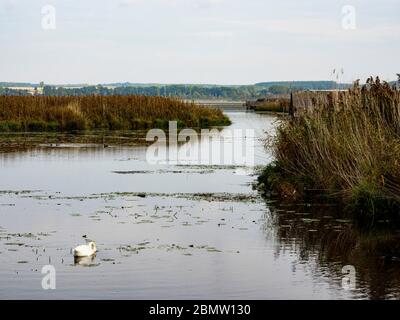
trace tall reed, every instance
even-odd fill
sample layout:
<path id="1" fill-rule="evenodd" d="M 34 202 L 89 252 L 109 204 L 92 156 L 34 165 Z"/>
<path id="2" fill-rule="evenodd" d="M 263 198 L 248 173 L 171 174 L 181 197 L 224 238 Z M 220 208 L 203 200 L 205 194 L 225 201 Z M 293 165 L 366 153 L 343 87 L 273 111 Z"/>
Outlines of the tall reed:
<path id="1" fill-rule="evenodd" d="M 133 95 L 121 96 L 109 96 L 93 95 L 91 96 L 64 96 L 60 97 L 50 96 L 0 96 L 0 131 L 61 131 L 95 129 L 108 129 L 112 130 L 127 129 L 144 129 L 156 127 L 166 127 L 171 120 L 176 120 L 180 126 L 195 127 L 203 127 L 215 125 L 226 125 L 231 123 L 221 110 L 204 107 L 191 103 L 172 98 Z"/>
<path id="2" fill-rule="evenodd" d="M 400 218 L 400 92 L 392 88 L 386 83 L 381 83 L 379 79 L 374 80 L 370 78 L 365 86 L 361 87 L 357 84 L 349 91 L 320 95 L 316 92 L 313 97 L 313 106 L 297 112 L 295 117 L 284 120 L 279 127 L 276 136 L 270 142 L 276 161 L 265 169 L 259 180 L 268 188 L 287 198 L 303 198 L 308 190 L 316 190 L 334 197 L 361 214 L 366 213 L 373 216 L 379 213 L 393 213 Z"/>

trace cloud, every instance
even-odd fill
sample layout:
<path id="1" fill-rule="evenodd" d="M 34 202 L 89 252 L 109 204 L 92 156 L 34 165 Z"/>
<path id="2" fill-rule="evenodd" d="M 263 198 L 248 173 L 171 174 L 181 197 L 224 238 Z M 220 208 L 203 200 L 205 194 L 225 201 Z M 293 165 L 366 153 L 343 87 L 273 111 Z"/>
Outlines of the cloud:
<path id="1" fill-rule="evenodd" d="M 143 3 L 145 2 L 141 0 L 120 0 L 119 3 L 120 6 L 123 7 L 128 7 L 142 4 Z"/>
<path id="2" fill-rule="evenodd" d="M 4 4 L 5 8 L 5 9 L 10 10 L 14 9 L 17 5 L 17 0 L 6 0 Z"/>
<path id="3" fill-rule="evenodd" d="M 354 30 L 347 30 L 342 27 L 341 23 L 341 19 L 331 19 L 309 18 L 307 19 L 275 19 L 253 20 L 226 20 L 222 22 L 230 27 L 245 28 L 250 28 L 260 32 L 266 32 L 296 36 L 301 37 L 318 37 L 322 39 L 338 40 L 367 43 L 377 43 L 394 39 L 398 39 L 400 35 L 400 23 L 390 23 L 375 25 L 357 25 Z"/>
<path id="4" fill-rule="evenodd" d="M 208 8 L 216 6 L 221 4 L 226 0 L 198 0 L 194 1 L 194 7 L 199 8 Z"/>
<path id="5" fill-rule="evenodd" d="M 228 31 L 208 31 L 204 32 L 195 32 L 190 34 L 190 36 L 196 37 L 207 38 L 228 38 L 233 37 L 233 33 Z"/>
<path id="6" fill-rule="evenodd" d="M 164 6 L 173 7 L 192 7 L 197 9 L 210 8 L 221 4 L 225 2 L 225 0 L 189 0 L 191 1 L 185 0 L 119 0 L 119 6 L 126 7 L 138 5 L 144 5 L 142 4 L 160 7 Z"/>

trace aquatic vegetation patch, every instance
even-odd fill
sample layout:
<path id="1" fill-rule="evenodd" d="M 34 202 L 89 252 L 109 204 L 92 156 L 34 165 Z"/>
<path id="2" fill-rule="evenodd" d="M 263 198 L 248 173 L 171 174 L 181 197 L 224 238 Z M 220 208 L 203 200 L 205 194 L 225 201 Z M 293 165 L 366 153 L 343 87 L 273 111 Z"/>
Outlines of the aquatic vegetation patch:
<path id="1" fill-rule="evenodd" d="M 89 199 L 100 198 L 114 199 L 116 197 L 138 197 L 142 198 L 149 197 L 157 197 L 168 198 L 166 197 L 185 198 L 191 200 L 217 201 L 222 202 L 258 202 L 262 199 L 259 194 L 255 193 L 248 194 L 240 193 L 158 193 L 130 192 L 114 192 L 111 193 L 94 194 L 88 197 Z M 76 197 L 67 197 L 70 199 Z"/>
<path id="2" fill-rule="evenodd" d="M 113 173 L 120 174 L 146 174 L 153 173 L 156 171 L 146 170 L 133 170 L 129 171 L 112 171 Z"/>
<path id="3" fill-rule="evenodd" d="M 212 169 L 194 170 L 185 170 L 161 169 L 153 171 L 149 170 L 138 170 L 118 171 L 111 171 L 114 173 L 123 175 L 136 174 L 189 174 L 187 173 L 194 174 L 208 174 L 213 173 L 216 171 Z"/>
<path id="4" fill-rule="evenodd" d="M 9 194 L 18 195 L 25 195 L 34 193 L 41 192 L 41 190 L 0 190 L 0 195 L 11 195 Z"/>
<path id="5" fill-rule="evenodd" d="M 123 255 L 128 256 L 131 254 L 138 254 L 142 251 L 151 249 L 164 250 L 167 252 L 171 252 L 175 251 L 180 252 L 181 250 L 184 255 L 192 255 L 198 250 L 205 251 L 211 253 L 221 253 L 222 251 L 213 246 L 205 245 L 196 245 L 192 244 L 188 245 L 182 245 L 174 243 L 170 244 L 156 244 L 152 245 L 148 240 L 143 242 L 136 245 L 123 245 L 117 248 Z"/>
<path id="6" fill-rule="evenodd" d="M 213 164 L 207 165 L 192 165 L 178 164 L 177 167 L 183 167 L 193 169 L 198 169 L 205 170 L 203 169 L 214 170 L 231 170 L 243 168 L 247 168 L 246 166 L 242 165 L 211 165 Z"/>

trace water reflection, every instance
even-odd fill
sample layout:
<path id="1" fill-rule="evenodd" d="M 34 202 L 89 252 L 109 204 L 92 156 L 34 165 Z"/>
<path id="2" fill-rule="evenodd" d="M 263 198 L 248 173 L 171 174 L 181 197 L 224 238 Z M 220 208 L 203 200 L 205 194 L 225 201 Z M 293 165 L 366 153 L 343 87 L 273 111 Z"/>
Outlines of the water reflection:
<path id="1" fill-rule="evenodd" d="M 57 290 L 51 293 L 53 298 L 162 299 L 166 297 L 178 299 L 313 299 L 354 298 L 399 298 L 398 233 L 383 223 L 379 232 L 368 234 L 345 220 L 341 220 L 333 208 L 318 206 L 289 206 L 282 204 L 266 204 L 250 186 L 256 178 L 253 174 L 253 167 L 176 165 L 153 166 L 146 162 L 146 146 L 107 146 L 80 145 L 75 141 L 71 144 L 0 155 L 0 223 L 0 298 L 49 299 L 48 293 L 40 287 L 40 269 L 50 261 L 57 269 Z M 265 130 L 272 132 L 277 118 L 251 113 L 235 113 L 229 115 L 233 122 L 232 128 L 253 128 L 257 132 L 254 146 L 256 165 L 266 163 L 271 156 L 264 148 L 262 140 Z M 86 234 L 98 241 L 100 250 L 95 257 L 72 260 L 71 247 Z M 357 289 L 349 292 L 342 288 L 342 267 L 349 264 L 356 266 Z"/>
<path id="2" fill-rule="evenodd" d="M 93 254 L 95 255 L 84 257 L 74 257 L 74 264 L 75 266 L 90 267 L 98 266 L 99 264 L 100 263 L 95 263 L 96 254 Z"/>
<path id="3" fill-rule="evenodd" d="M 300 262 L 306 263 L 316 260 L 317 268 L 314 272 L 315 277 L 327 276 L 339 283 L 344 275 L 342 271 L 343 266 L 350 265 L 354 266 L 356 271 L 356 290 L 352 291 L 353 298 L 388 299 L 400 299 L 400 230 L 391 226 L 390 221 L 380 221 L 379 225 L 372 230 L 367 230 L 358 226 L 350 220 L 343 219 L 337 208 L 328 206 L 308 205 L 293 206 L 275 203 L 270 205 L 271 212 L 265 224 L 266 230 L 274 230 L 279 243 L 275 250 L 277 255 L 287 251 L 293 252 L 298 258 Z"/>

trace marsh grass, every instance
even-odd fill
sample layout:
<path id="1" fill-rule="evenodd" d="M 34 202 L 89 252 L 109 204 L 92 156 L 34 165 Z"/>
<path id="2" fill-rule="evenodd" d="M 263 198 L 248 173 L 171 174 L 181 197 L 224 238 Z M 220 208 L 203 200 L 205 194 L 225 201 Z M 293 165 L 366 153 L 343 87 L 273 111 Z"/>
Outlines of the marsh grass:
<path id="1" fill-rule="evenodd" d="M 93 96 L 76 97 L 70 96 L 57 97 L 41 96 L 0 96 L 0 131 L 5 132 L 30 131 L 70 131 L 94 129 L 121 130 L 132 130 L 156 128 L 168 128 L 168 121 L 178 121 L 178 127 L 200 127 L 229 125 L 230 121 L 220 110 L 199 106 L 193 103 L 183 101 L 173 98 L 156 97 L 129 95 L 125 96 Z"/>
<path id="2" fill-rule="evenodd" d="M 369 78 L 366 86 L 360 87 L 357 83 L 352 90 L 327 95 L 315 93 L 313 100 L 313 107 L 306 108 L 301 112 L 297 112 L 295 117 L 284 120 L 279 127 L 276 136 L 269 143 L 277 160 L 265 169 L 259 180 L 267 190 L 272 190 L 284 198 L 293 199 L 304 198 L 308 190 L 315 190 L 333 197 L 361 217 L 368 216 L 373 219 L 379 215 L 394 215 L 400 218 L 400 93 L 378 79 Z"/>
<path id="3" fill-rule="evenodd" d="M 271 99 L 267 100 L 262 103 L 256 105 L 254 109 L 257 112 L 271 112 L 286 113 L 289 111 L 290 101 L 289 99 L 279 98 L 275 99 Z"/>

